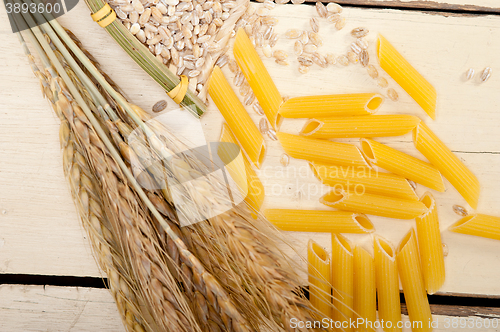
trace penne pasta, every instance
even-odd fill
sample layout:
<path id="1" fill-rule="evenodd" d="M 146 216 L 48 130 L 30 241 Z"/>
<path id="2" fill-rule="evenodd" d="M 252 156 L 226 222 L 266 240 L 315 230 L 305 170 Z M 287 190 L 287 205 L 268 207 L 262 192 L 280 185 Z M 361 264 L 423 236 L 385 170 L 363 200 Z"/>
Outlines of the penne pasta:
<path id="1" fill-rule="evenodd" d="M 443 284 L 445 280 L 445 268 L 444 257 L 438 218 L 436 202 L 431 193 L 427 192 L 422 196 L 421 201 L 428 208 L 428 212 L 421 216 L 416 218 L 416 223 L 418 243 L 423 275 L 424 284 L 428 294 L 433 294 L 437 292 Z"/>
<path id="2" fill-rule="evenodd" d="M 375 272 L 374 259 L 366 250 L 359 246 L 355 246 L 353 254 L 354 284 L 354 292 L 353 309 L 357 316 L 357 320 L 361 318 L 363 323 L 355 330 L 361 332 L 375 331 L 373 325 L 376 320 L 376 291 Z"/>
<path id="3" fill-rule="evenodd" d="M 421 120 L 417 117 L 409 115 L 368 115 L 366 116 L 338 117 L 322 118 L 317 118 L 311 119 L 305 124 L 300 132 L 301 135 L 308 137 L 325 139 L 336 138 L 353 138 L 376 137 L 401 136 L 408 133 L 417 126 Z"/>
<path id="4" fill-rule="evenodd" d="M 308 245 L 308 269 L 309 291 L 309 298 L 312 305 L 320 312 L 327 317 L 331 317 L 332 309 L 331 284 L 331 267 L 329 254 L 313 240 L 309 240 Z"/>
<path id="5" fill-rule="evenodd" d="M 277 136 L 285 152 L 294 158 L 320 162 L 337 164 L 341 165 L 364 166 L 369 166 L 357 147 L 351 144 L 334 142 L 325 140 L 301 137 L 301 136 L 278 132 Z"/>
<path id="6" fill-rule="evenodd" d="M 234 56 L 239 66 L 269 121 L 277 131 L 282 121 L 282 117 L 278 112 L 283 100 L 279 92 L 263 63 L 245 32 L 241 27 L 236 34 L 233 50 Z"/>
<path id="7" fill-rule="evenodd" d="M 422 122 L 414 129 L 413 135 L 413 139 L 415 146 L 441 173 L 457 190 L 472 208 L 476 209 L 480 192 L 480 187 L 478 179 L 448 147 L 432 132 L 429 127 Z"/>
<path id="8" fill-rule="evenodd" d="M 392 218 L 403 219 L 413 219 L 427 212 L 427 208 L 422 202 L 391 197 L 371 194 L 366 193 L 362 194 L 358 194 L 353 192 L 340 191 L 342 192 L 331 191 L 320 198 L 321 203 L 331 207 L 346 211 L 349 211 Z"/>
<path id="9" fill-rule="evenodd" d="M 374 240 L 374 258 L 375 266 L 377 295 L 378 301 L 378 319 L 387 323 L 383 327 L 384 331 L 389 332 L 400 332 L 403 330 L 397 327 L 401 319 L 401 312 L 399 284 L 397 264 L 394 251 L 390 243 L 377 235 Z"/>
<path id="10" fill-rule="evenodd" d="M 383 98 L 380 94 L 374 93 L 361 93 L 357 94 L 347 94 L 325 95 L 298 97 L 290 98 L 281 105 L 279 112 L 280 115 L 286 118 L 308 118 L 319 117 L 346 116 L 369 115 L 375 113 L 383 102 Z"/>
<path id="11" fill-rule="evenodd" d="M 343 233 L 371 233 L 376 230 L 370 220 L 365 215 L 348 212 L 340 211 L 310 210 L 276 209 L 268 209 L 264 211 L 265 217 L 278 228 L 285 231 L 310 232 Z"/>
<path id="12" fill-rule="evenodd" d="M 232 178 L 240 187 L 240 191 L 245 198 L 245 201 L 257 212 L 259 211 L 265 197 L 264 187 L 258 176 L 255 172 L 250 163 L 245 157 L 241 155 L 241 163 L 227 163 L 231 160 L 230 158 L 238 153 L 234 150 L 239 148 L 238 143 L 235 137 L 226 123 L 223 123 L 220 141 L 230 144 L 219 145 L 218 154 L 221 159 L 225 164 Z"/>
<path id="13" fill-rule="evenodd" d="M 453 225 L 449 227 L 449 230 L 454 232 L 459 233 L 483 237 L 500 240 L 500 217 L 498 217 L 482 214 L 474 214 L 465 217 L 461 219 Z"/>
<path id="14" fill-rule="evenodd" d="M 435 114 L 437 94 L 435 88 L 412 66 L 410 64 L 383 36 L 379 35 L 377 42 L 377 54 L 381 68 L 385 71 L 412 97 L 432 119 L 435 119 Z"/>
<path id="15" fill-rule="evenodd" d="M 210 96 L 216 105 L 244 150 L 250 160 L 256 167 L 260 168 L 264 159 L 266 150 L 265 143 L 262 135 L 250 117 L 227 81 L 219 67 L 215 66 L 211 75 L 208 89 Z"/>
<path id="16" fill-rule="evenodd" d="M 414 229 L 412 228 L 403 239 L 398 248 L 396 257 L 399 274 L 405 298 L 406 305 L 408 312 L 409 319 L 413 322 L 412 327 L 412 331 L 432 331 L 432 317 L 422 276 L 422 271 L 418 255 L 417 241 Z"/>
<path id="17" fill-rule="evenodd" d="M 408 155 L 402 152 L 370 139 L 361 139 L 362 152 L 366 159 L 372 164 L 416 182 L 430 188 L 441 192 L 445 191 L 444 183 L 440 173 L 437 168 L 432 165 L 417 158 Z"/>
<path id="18" fill-rule="evenodd" d="M 353 254 L 351 245 L 345 237 L 339 234 L 332 234 L 332 255 L 331 272 L 333 292 L 333 304 L 332 317 L 335 322 L 344 322 L 343 331 L 347 332 L 351 332 L 352 328 L 349 327 L 349 323 L 354 319 L 353 304 L 354 289 L 353 270 Z M 347 321 L 347 327 L 344 327 L 346 324 Z"/>
<path id="19" fill-rule="evenodd" d="M 330 165 L 313 162 L 310 165 L 313 172 L 323 184 L 333 187 L 334 190 L 341 190 L 359 192 L 362 188 L 364 192 L 380 195 L 412 200 L 418 200 L 418 197 L 411 186 L 405 178 L 395 174 L 379 172 L 370 167 L 360 166 L 352 166 Z"/>

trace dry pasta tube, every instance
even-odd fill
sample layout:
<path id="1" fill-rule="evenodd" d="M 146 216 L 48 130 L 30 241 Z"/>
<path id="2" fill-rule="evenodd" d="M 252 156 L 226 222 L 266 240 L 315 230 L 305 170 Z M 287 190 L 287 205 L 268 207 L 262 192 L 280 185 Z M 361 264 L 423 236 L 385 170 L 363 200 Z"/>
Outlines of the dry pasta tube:
<path id="1" fill-rule="evenodd" d="M 422 271 L 419 259 L 418 252 L 417 241 L 414 229 L 412 229 L 403 239 L 398 248 L 396 257 L 399 274 L 405 298 L 406 305 L 408 312 L 409 319 L 413 322 L 412 327 L 412 331 L 432 331 L 432 317 L 422 276 Z"/>
<path id="2" fill-rule="evenodd" d="M 211 75 L 208 89 L 210 96 L 216 105 L 226 121 L 252 163 L 260 168 L 265 156 L 266 149 L 263 137 L 259 130 L 250 117 L 227 81 L 219 67 L 215 66 Z"/>
<path id="3" fill-rule="evenodd" d="M 327 139 L 334 138 L 354 138 L 379 137 L 400 136 L 408 133 L 417 126 L 421 120 L 417 117 L 409 115 L 369 115 L 365 116 L 340 117 L 320 118 L 310 119 L 303 127 L 299 134 L 307 137 Z"/>
<path id="4" fill-rule="evenodd" d="M 500 240 L 500 217 L 498 217 L 482 214 L 474 214 L 465 217 L 461 219 L 453 225 L 449 227 L 449 230 L 454 232 L 489 238 L 493 239 Z"/>
<path id="5" fill-rule="evenodd" d="M 416 223 L 420 260 L 422 264 L 422 268 L 424 284 L 428 294 L 433 294 L 438 291 L 445 281 L 445 268 L 443 248 L 439 226 L 438 216 L 436 202 L 431 193 L 427 192 L 421 197 L 421 202 L 428 208 L 428 212 L 421 216 L 416 218 Z"/>
<path id="6" fill-rule="evenodd" d="M 472 208 L 476 210 L 480 192 L 480 185 L 478 179 L 448 147 L 432 132 L 428 126 L 422 122 L 413 130 L 413 139 L 415 146 L 443 175 L 457 190 Z"/>
<path id="7" fill-rule="evenodd" d="M 245 32 L 241 27 L 237 32 L 234 44 L 233 51 L 235 58 L 247 81 L 264 111 L 267 118 L 273 127 L 277 130 L 282 122 L 282 118 L 278 111 L 283 99 L 280 94 L 263 63 Z"/>
<path id="8" fill-rule="evenodd" d="M 384 331 L 389 332 L 400 332 L 403 330 L 396 325 L 401 321 L 401 311 L 399 287 L 399 282 L 397 264 L 394 251 L 390 243 L 386 240 L 378 236 L 375 236 L 374 243 L 374 255 L 376 278 L 376 283 L 378 302 L 378 315 L 380 321 L 391 322 L 391 324 L 384 324 Z"/>
<path id="9" fill-rule="evenodd" d="M 353 253 L 354 261 L 353 265 L 354 269 L 354 295 L 353 308 L 356 315 L 356 319 L 361 318 L 363 319 L 363 324 L 359 325 L 357 331 L 364 332 L 371 332 L 376 330 L 372 327 L 376 319 L 376 293 L 375 270 L 374 258 L 364 249 L 360 246 L 356 246 Z"/>
<path id="10" fill-rule="evenodd" d="M 238 143 L 235 137 L 231 131 L 228 125 L 224 123 L 222 129 L 220 140 L 229 144 L 220 145 L 223 149 L 218 148 L 218 154 L 222 161 L 225 163 L 230 175 L 237 184 L 241 187 L 240 191 L 245 198 L 245 201 L 257 212 L 259 211 L 265 197 L 264 188 L 258 176 L 255 172 L 250 163 L 243 155 L 242 157 L 242 163 L 233 164 L 233 163 L 228 164 L 225 159 L 232 160 L 231 157 L 235 155 L 235 150 L 226 151 L 229 149 L 239 149 Z"/>
<path id="11" fill-rule="evenodd" d="M 358 94 L 348 94 L 326 95 L 298 97 L 291 98 L 284 102 L 280 108 L 279 114 L 286 118 L 307 118 L 320 117 L 343 116 L 348 116 L 369 115 L 375 113 L 383 102 L 383 98 L 380 94 L 374 93 L 360 93 Z"/>
<path id="12" fill-rule="evenodd" d="M 301 137 L 301 136 L 278 132 L 277 135 L 280 142 L 285 152 L 294 158 L 333 164 L 359 166 L 369 166 L 357 147 L 351 144 L 335 142 L 325 140 Z"/>
<path id="13" fill-rule="evenodd" d="M 285 231 L 310 232 L 343 233 L 371 233 L 376 230 L 368 217 L 362 214 L 340 211 L 310 210 L 280 209 L 268 209 L 264 211 L 265 217 L 278 228 Z"/>
<path id="14" fill-rule="evenodd" d="M 406 60 L 402 56 L 383 36 L 379 35 L 377 42 L 377 55 L 379 59 L 380 65 L 423 109 L 432 119 L 435 119 L 435 114 L 437 94 L 435 88 Z"/>
<path id="15" fill-rule="evenodd" d="M 335 322 L 347 322 L 347 328 L 342 328 L 346 332 L 350 332 L 353 330 L 349 326 L 349 322 L 354 319 L 353 304 L 354 289 L 353 270 L 353 254 L 351 245 L 346 238 L 339 234 L 332 234 L 332 262 L 331 264 L 332 270 L 333 304 L 332 317 Z"/>
<path id="16" fill-rule="evenodd" d="M 418 200 L 418 197 L 409 183 L 405 178 L 395 174 L 379 172 L 370 167 L 358 166 L 356 167 L 352 166 L 330 165 L 314 162 L 309 164 L 315 176 L 324 184 L 333 187 L 334 190 L 359 191 L 363 190 L 368 193 L 405 199 L 412 200 Z"/>
<path id="17" fill-rule="evenodd" d="M 309 240 L 308 245 L 308 269 L 309 291 L 309 298 L 312 305 L 320 312 L 327 317 L 331 317 L 332 309 L 331 282 L 331 267 L 329 254 L 313 240 Z"/>
<path id="18" fill-rule="evenodd" d="M 409 200 L 365 193 L 363 194 L 358 194 L 354 192 L 349 192 L 343 191 L 339 192 L 335 191 L 331 191 L 320 198 L 321 203 L 331 207 L 340 209 L 341 210 L 380 216 L 399 219 L 413 219 L 427 212 L 427 207 L 422 203 L 418 201 Z"/>
<path id="19" fill-rule="evenodd" d="M 445 191 L 444 183 L 440 173 L 436 167 L 426 162 L 380 143 L 370 139 L 360 139 L 362 151 L 365 157 L 371 164 L 376 165 L 386 170 L 399 175 L 423 185 L 427 187 L 441 192 Z"/>

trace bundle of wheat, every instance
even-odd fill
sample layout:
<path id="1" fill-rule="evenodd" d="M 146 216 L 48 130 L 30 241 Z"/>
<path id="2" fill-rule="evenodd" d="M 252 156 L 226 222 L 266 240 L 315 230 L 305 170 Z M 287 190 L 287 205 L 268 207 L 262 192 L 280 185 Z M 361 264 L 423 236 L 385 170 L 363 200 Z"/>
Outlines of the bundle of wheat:
<path id="1" fill-rule="evenodd" d="M 15 14 L 15 20 L 26 20 L 32 28 L 25 31 L 45 69 L 39 70 L 20 33 L 20 40 L 43 90 L 61 121 L 60 133 L 64 167 L 82 222 L 89 233 L 98 262 L 110 279 L 110 288 L 116 300 L 125 324 L 130 331 L 257 331 L 266 326 L 276 330 L 293 330 L 289 322 L 292 317 L 304 322 L 323 318 L 297 289 L 304 283 L 294 271 L 296 265 L 278 250 L 278 243 L 284 241 L 272 226 L 262 217 L 254 220 L 245 202 L 227 210 L 226 184 L 207 170 L 206 161 L 186 151 L 186 146 L 165 127 L 138 107 L 129 103 L 119 92 L 115 84 L 95 66 L 95 60 L 81 48 L 81 43 L 54 20 L 48 23 L 43 15 Z M 194 217 L 199 223 L 182 227 L 181 220 Z M 186 204 L 176 204 L 176 198 L 180 195 Z"/>

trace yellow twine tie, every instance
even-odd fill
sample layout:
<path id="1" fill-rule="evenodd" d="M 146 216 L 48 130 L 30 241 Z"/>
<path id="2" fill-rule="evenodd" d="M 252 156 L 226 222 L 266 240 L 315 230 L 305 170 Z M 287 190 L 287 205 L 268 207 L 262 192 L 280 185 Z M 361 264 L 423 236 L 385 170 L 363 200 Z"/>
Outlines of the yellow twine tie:
<path id="1" fill-rule="evenodd" d="M 116 14 L 112 8 L 110 7 L 108 3 L 106 3 L 100 10 L 95 13 L 91 15 L 92 19 L 96 22 L 102 27 L 104 28 L 106 27 L 113 22 L 116 18 Z"/>
<path id="2" fill-rule="evenodd" d="M 179 104 L 184 98 L 188 89 L 188 80 L 187 76 L 183 75 L 180 76 L 181 79 L 180 83 L 174 88 L 171 91 L 167 92 L 168 96 L 172 98 L 175 103 Z"/>

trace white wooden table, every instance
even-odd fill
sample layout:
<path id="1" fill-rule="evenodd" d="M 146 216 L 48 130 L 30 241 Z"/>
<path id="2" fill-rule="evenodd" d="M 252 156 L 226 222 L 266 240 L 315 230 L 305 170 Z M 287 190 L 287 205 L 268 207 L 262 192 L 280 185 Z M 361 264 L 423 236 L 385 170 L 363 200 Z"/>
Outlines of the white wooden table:
<path id="1" fill-rule="evenodd" d="M 58 120 L 42 97 L 37 80 L 33 76 L 16 38 L 10 31 L 5 11 L 0 8 L 0 38 L 2 42 L 0 59 L 0 331 L 119 331 L 123 329 L 112 299 L 105 289 L 78 287 L 2 284 L 2 275 L 78 276 L 101 277 L 78 219 L 62 171 L 58 137 Z M 378 114 L 406 113 L 420 116 L 478 177 L 482 187 L 478 211 L 500 216 L 500 133 L 497 127 L 500 121 L 500 58 L 500 15 L 477 15 L 477 11 L 491 13 L 500 12 L 500 5 L 494 0 L 442 1 L 346 1 L 357 5 L 343 9 L 348 25 L 339 33 L 325 22 L 321 22 L 320 33 L 326 41 L 320 52 L 345 53 L 352 39 L 348 34 L 351 29 L 360 26 L 369 27 L 371 63 L 377 64 L 373 46 L 377 31 L 381 33 L 435 86 L 438 93 L 437 121 L 432 122 L 411 98 L 384 73 L 401 97 L 397 104 L 387 99 Z M 500 298 L 500 242 L 450 233 L 445 229 L 460 218 L 451 211 L 452 204 L 467 205 L 453 187 L 446 181 L 447 192 L 434 194 L 437 199 L 443 239 L 449 250 L 446 265 L 447 278 L 441 294 Z M 91 20 L 85 4 L 81 1 L 76 8 L 61 18 L 61 22 L 75 33 L 132 101 L 149 110 L 156 101 L 167 98 L 160 88 L 124 53 L 106 33 Z M 334 93 L 383 92 L 360 66 L 319 68 L 315 65 L 307 75 L 298 75 L 296 62 L 291 55 L 291 65 L 287 67 L 278 66 L 270 58 L 264 61 L 281 93 L 290 96 Z M 278 142 L 267 140 L 268 153 L 260 176 L 266 187 L 265 207 L 324 208 L 317 201 L 324 189 L 308 170 L 307 162 L 293 159 L 288 168 L 289 176 L 279 173 L 279 159 L 283 151 Z M 306 29 L 315 7 L 286 5 L 277 7 L 270 13 L 280 19 L 277 30 L 282 35 L 290 26 Z M 480 303 L 477 308 L 445 305 L 432 307 L 439 324 L 438 331 L 457 331 L 446 328 L 445 321 L 456 315 L 465 317 L 490 314 L 500 320 L 500 309 L 484 307 Z M 415 222 L 371 217 L 379 234 L 396 244 Z M 207 138 L 216 140 L 220 131 L 221 115 L 211 107 L 201 121 Z M 305 254 L 305 243 L 312 238 L 329 248 L 330 234 L 288 233 L 299 249 Z M 480 84 L 475 80 L 465 83 L 461 77 L 470 66 L 480 72 L 487 65 L 494 69 L 489 82 Z M 416 156 L 422 157 L 413 147 L 410 135 L 391 139 L 378 140 Z M 304 120 L 286 121 L 282 127 L 283 132 L 297 133 Z M 282 38 L 276 46 L 292 54 L 293 42 Z M 371 241 L 369 236 L 347 236 L 357 242 Z M 376 6 L 419 8 L 422 10 L 382 9 Z M 472 331 L 500 331 L 499 327 L 466 329 Z M 257 122 L 261 118 L 250 110 L 251 117 Z M 300 200 L 294 195 L 299 190 L 303 191 Z M 292 176 L 294 169 L 302 176 Z M 420 185 L 417 189 L 420 195 L 424 190 Z M 439 11 L 427 12 L 428 7 Z M 224 73 L 229 76 L 230 72 L 224 67 Z"/>

